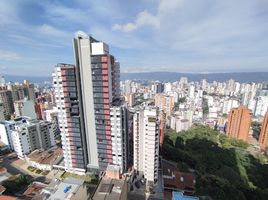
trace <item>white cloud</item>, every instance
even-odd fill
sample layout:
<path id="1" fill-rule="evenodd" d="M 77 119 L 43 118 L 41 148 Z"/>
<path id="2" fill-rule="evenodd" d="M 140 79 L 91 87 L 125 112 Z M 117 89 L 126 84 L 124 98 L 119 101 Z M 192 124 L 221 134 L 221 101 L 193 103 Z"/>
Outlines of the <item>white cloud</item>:
<path id="1" fill-rule="evenodd" d="M 21 56 L 15 52 L 10 51 L 0 50 L 0 60 L 11 61 L 17 60 L 21 59 Z"/>
<path id="2" fill-rule="evenodd" d="M 130 32 L 135 30 L 141 27 L 146 25 L 151 26 L 155 28 L 158 28 L 159 26 L 159 21 L 158 17 L 152 15 L 148 12 L 146 10 L 141 12 L 137 15 L 135 22 L 131 23 L 128 23 L 124 25 L 116 24 L 111 28 L 114 30 L 119 30 L 125 32 Z"/>
<path id="3" fill-rule="evenodd" d="M 135 30 L 144 26 L 150 26 L 154 28 L 159 28 L 161 24 L 161 18 L 164 16 L 169 14 L 177 9 L 183 5 L 183 0 L 168 0 L 170 1 L 164 0 L 160 0 L 158 7 L 158 11 L 156 15 L 154 15 L 145 10 L 137 14 L 135 21 L 124 24 L 117 24 L 113 25 L 112 29 L 114 30 L 118 30 L 124 32 L 130 32 L 135 31 Z"/>
<path id="4" fill-rule="evenodd" d="M 72 38 L 75 31 L 81 29 L 91 34 L 99 40 L 105 41 L 110 45 L 111 53 L 115 55 L 122 64 L 122 71 L 141 70 L 156 71 L 160 70 L 181 71 L 203 71 L 226 70 L 234 68 L 238 71 L 252 67 L 253 71 L 257 65 L 267 71 L 265 64 L 268 63 L 267 51 L 268 41 L 268 14 L 267 0 L 250 0 L 222 1 L 204 0 L 200 1 L 192 0 L 143 0 L 138 5 L 131 0 L 123 5 L 121 0 L 116 2 L 108 0 L 101 1 L 89 0 L 78 0 L 72 6 L 71 2 L 49 0 L 45 1 L 23 0 L 25 1 L 9 0 L 0 2 L 0 46 L 13 51 L 10 46 L 17 47 L 14 51 L 23 53 L 21 60 L 19 55 L 4 52 L 0 57 L 5 66 L 8 60 L 16 62 L 13 66 L 18 66 L 17 62 L 21 64 L 24 60 L 28 60 L 27 66 L 37 73 L 40 60 L 46 59 L 51 70 L 56 62 L 73 62 L 72 47 Z M 34 9 L 36 4 L 40 10 L 40 17 L 28 16 L 32 13 L 24 11 Z M 265 57 L 259 58 L 260 55 Z"/>

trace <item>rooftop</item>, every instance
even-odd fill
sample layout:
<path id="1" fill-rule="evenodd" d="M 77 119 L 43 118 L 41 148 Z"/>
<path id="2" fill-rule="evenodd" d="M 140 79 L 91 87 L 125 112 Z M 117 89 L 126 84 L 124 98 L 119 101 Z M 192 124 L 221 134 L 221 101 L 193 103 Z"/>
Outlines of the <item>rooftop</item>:
<path id="1" fill-rule="evenodd" d="M 184 193 L 181 192 L 172 192 L 172 200 L 196 200 L 200 199 L 197 197 L 187 196 L 182 194 Z"/>
<path id="2" fill-rule="evenodd" d="M 64 181 L 55 180 L 50 183 L 47 187 L 42 190 L 42 193 L 46 195 L 46 199 L 53 200 L 70 199 L 70 200 L 77 195 L 83 199 L 87 199 L 86 192 L 86 187 L 82 187 L 84 183 L 84 181 L 83 180 L 70 177 L 68 177 L 63 180 Z M 79 193 L 78 191 L 79 189 Z"/>
<path id="3" fill-rule="evenodd" d="M 27 197 L 33 197 L 39 194 L 40 194 L 41 190 L 47 186 L 47 185 L 42 183 L 36 182 L 35 182 L 29 186 L 28 189 L 22 194 L 25 195 Z"/>
<path id="4" fill-rule="evenodd" d="M 55 149 L 51 149 L 46 151 L 38 150 L 33 151 L 32 153 L 27 156 L 27 158 L 31 161 L 36 162 L 40 164 L 42 164 L 53 165 L 56 160 L 60 157 L 61 157 L 62 153 L 62 149 L 61 148 L 57 148 Z"/>
<path id="5" fill-rule="evenodd" d="M 186 191 L 188 193 L 192 193 L 195 189 L 195 178 L 193 174 L 191 173 L 181 172 L 171 163 L 167 161 L 163 160 L 162 159 L 163 178 L 164 184 L 164 188 L 175 189 Z"/>
<path id="6" fill-rule="evenodd" d="M 126 199 L 127 197 L 127 192 L 126 177 L 122 177 L 119 172 L 120 170 L 119 166 L 113 165 L 108 165 L 105 176 L 101 179 L 100 183 L 97 188 L 93 197 L 94 200 L 116 200 L 121 199 L 124 194 L 126 196 L 122 199 Z"/>
<path id="7" fill-rule="evenodd" d="M 0 198 L 0 200 L 16 200 L 16 197 L 9 196 L 5 195 L 1 195 Z"/>
<path id="8" fill-rule="evenodd" d="M 115 179 L 107 177 L 103 177 L 93 197 L 94 200 L 116 200 L 120 199 L 121 194 L 125 183 L 126 183 L 126 180 L 124 179 Z"/>
<path id="9" fill-rule="evenodd" d="M 7 172 L 7 169 L 3 167 L 0 167 L 0 174 L 3 174 Z"/>

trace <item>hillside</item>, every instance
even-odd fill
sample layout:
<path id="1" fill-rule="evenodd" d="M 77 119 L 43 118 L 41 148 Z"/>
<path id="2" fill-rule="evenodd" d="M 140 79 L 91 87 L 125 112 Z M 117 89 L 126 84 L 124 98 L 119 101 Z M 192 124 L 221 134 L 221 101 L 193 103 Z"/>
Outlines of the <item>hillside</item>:
<path id="1" fill-rule="evenodd" d="M 248 146 L 247 143 L 229 138 L 207 127 L 197 126 L 185 132 L 177 133 L 172 130 L 169 130 L 161 150 L 162 155 L 165 159 L 174 161 L 178 163 L 178 168 L 182 171 L 194 170 L 195 172 L 197 182 L 196 185 L 196 195 L 201 196 L 209 196 L 214 199 L 225 200 L 227 199 L 238 200 L 268 199 L 268 170 L 268 165 L 262 164 L 265 158 L 260 153 L 256 158 L 250 154 L 245 150 Z"/>

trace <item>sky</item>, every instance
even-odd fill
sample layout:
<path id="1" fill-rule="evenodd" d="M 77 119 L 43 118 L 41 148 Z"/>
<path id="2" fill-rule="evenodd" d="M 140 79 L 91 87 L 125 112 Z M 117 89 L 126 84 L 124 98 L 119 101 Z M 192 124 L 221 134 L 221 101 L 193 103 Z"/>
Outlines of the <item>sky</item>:
<path id="1" fill-rule="evenodd" d="M 110 51 L 121 64 L 121 72 L 143 72 L 160 71 L 200 73 L 211 72 L 237 72 L 268 71 L 268 0 L 154 0 L 41 0 L 0 0 L 0 73 L 15 75 L 50 76 L 56 63 L 74 63 L 72 40 L 76 31 L 83 31 L 110 45 Z"/>

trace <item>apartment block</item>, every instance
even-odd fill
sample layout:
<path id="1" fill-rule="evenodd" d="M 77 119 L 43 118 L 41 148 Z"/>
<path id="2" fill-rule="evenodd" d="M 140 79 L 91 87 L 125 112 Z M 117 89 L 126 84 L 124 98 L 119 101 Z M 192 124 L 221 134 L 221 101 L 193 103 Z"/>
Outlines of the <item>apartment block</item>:
<path id="1" fill-rule="evenodd" d="M 5 118 L 7 119 L 8 118 L 13 114 L 14 110 L 13 100 L 11 91 L 5 90 L 1 90 L 1 87 L 0 90 L 0 104 L 2 104 Z"/>
<path id="2" fill-rule="evenodd" d="M 250 129 L 251 123 L 252 114 L 251 111 L 244 106 L 240 106 L 237 108 L 235 108 L 230 111 L 228 115 L 227 130 L 226 132 L 228 137 L 239 139 L 244 141 L 248 141 L 248 137 Z"/>
<path id="3" fill-rule="evenodd" d="M 113 164 L 116 165 L 120 166 L 120 171 L 123 172 L 127 171 L 128 167 L 129 153 L 129 148 L 128 143 L 129 139 L 128 134 L 128 119 L 129 113 L 127 108 L 126 105 L 121 105 L 119 106 L 114 106 L 110 108 L 111 129 L 112 145 Z"/>
<path id="4" fill-rule="evenodd" d="M 263 120 L 260 134 L 259 141 L 260 148 L 263 150 L 265 150 L 265 149 L 268 145 L 268 112 L 266 112 L 266 113 Z"/>
<path id="5" fill-rule="evenodd" d="M 159 107 L 161 111 L 162 110 L 166 113 L 167 117 L 169 117 L 173 114 L 172 113 L 174 106 L 174 98 L 171 96 L 163 94 L 156 94 L 155 97 L 155 106 Z"/>
<path id="6" fill-rule="evenodd" d="M 14 101 L 14 105 L 15 115 L 16 117 L 23 116 L 27 116 L 33 119 L 36 119 L 35 106 L 34 101 L 25 99 L 21 100 Z"/>
<path id="7" fill-rule="evenodd" d="M 148 107 L 141 108 L 141 109 L 135 113 L 134 118 L 133 126 L 134 138 L 134 168 L 136 172 L 140 175 L 144 175 L 144 178 L 150 183 L 154 183 L 158 180 L 159 150 L 159 112 L 157 107 Z"/>
<path id="8" fill-rule="evenodd" d="M 4 111 L 4 107 L 2 103 L 0 103 L 0 122 L 5 120 Z"/>
<path id="9" fill-rule="evenodd" d="M 15 152 L 16 152 L 19 158 L 24 158 L 25 155 L 31 152 L 36 149 L 41 149 L 45 150 L 55 145 L 55 140 L 53 130 L 50 122 L 43 121 L 39 120 L 34 120 L 24 117 L 19 117 L 21 118 L 16 118 L 14 121 L 14 126 L 11 135 Z"/>
<path id="10" fill-rule="evenodd" d="M 9 147 L 10 150 L 14 150 L 13 142 L 12 139 L 11 135 L 12 131 L 14 128 L 15 123 L 11 121 L 1 121 L 0 124 L 0 136 L 1 140 L 5 145 Z"/>
<path id="11" fill-rule="evenodd" d="M 36 96 L 35 98 L 34 84 L 33 84 L 26 80 L 24 80 L 22 84 L 7 84 L 7 89 L 11 92 L 13 100 L 15 101 L 20 100 L 22 100 L 26 98 L 27 100 L 31 100 L 35 102 Z"/>
<path id="12" fill-rule="evenodd" d="M 53 76 L 57 108 L 59 112 L 58 117 L 61 132 L 65 167 L 66 171 L 81 172 L 88 170 L 105 170 L 108 164 L 113 164 L 112 136 L 111 125 L 111 119 L 110 110 L 112 106 L 116 105 L 120 98 L 119 77 L 120 79 L 120 67 L 119 63 L 115 62 L 115 58 L 109 53 L 109 46 L 82 32 L 77 32 L 73 41 L 76 66 L 65 64 L 58 64 L 55 69 Z"/>

